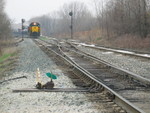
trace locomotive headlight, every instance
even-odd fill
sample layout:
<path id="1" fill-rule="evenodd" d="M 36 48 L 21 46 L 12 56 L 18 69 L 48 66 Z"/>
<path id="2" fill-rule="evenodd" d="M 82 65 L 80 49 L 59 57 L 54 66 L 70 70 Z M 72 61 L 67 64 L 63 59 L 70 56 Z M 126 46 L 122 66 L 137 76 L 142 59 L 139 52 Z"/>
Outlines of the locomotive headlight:
<path id="1" fill-rule="evenodd" d="M 36 25 L 35 21 L 33 24 L 34 25 Z"/>

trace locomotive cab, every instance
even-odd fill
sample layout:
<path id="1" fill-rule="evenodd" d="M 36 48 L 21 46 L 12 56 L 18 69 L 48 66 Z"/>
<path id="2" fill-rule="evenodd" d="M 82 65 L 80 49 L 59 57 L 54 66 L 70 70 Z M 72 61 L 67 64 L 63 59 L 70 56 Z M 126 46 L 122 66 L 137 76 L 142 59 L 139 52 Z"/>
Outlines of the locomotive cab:
<path id="1" fill-rule="evenodd" d="M 30 37 L 33 38 L 38 38 L 40 35 L 40 24 L 37 22 L 33 22 L 29 25 L 28 32 Z"/>

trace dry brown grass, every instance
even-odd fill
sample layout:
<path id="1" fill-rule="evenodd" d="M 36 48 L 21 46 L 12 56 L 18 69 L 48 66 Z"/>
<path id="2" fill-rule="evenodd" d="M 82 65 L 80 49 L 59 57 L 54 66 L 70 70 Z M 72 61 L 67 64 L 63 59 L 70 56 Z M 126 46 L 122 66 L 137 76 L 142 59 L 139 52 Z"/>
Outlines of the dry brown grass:
<path id="1" fill-rule="evenodd" d="M 2 54 L 10 54 L 14 53 L 18 50 L 17 47 L 6 47 L 8 48 L 3 48 L 2 52 L 4 53 Z"/>
<path id="2" fill-rule="evenodd" d="M 128 35 L 124 35 L 124 36 L 117 38 L 113 41 L 112 42 L 114 46 L 119 47 L 126 48 L 124 47 L 131 48 L 138 48 L 136 49 L 150 48 L 150 38 L 149 37 L 145 38 L 141 38 L 137 36 Z"/>
<path id="3" fill-rule="evenodd" d="M 117 48 L 128 49 L 139 50 L 147 52 L 150 52 L 150 37 L 144 38 L 138 37 L 140 36 L 132 35 L 124 35 L 117 37 L 118 36 L 112 33 L 111 34 L 109 38 L 107 36 L 105 31 L 101 32 L 103 31 L 95 30 L 91 30 L 93 31 L 88 31 L 77 33 L 78 35 L 76 37 L 78 36 L 80 38 L 75 38 L 80 40 L 86 42 L 88 42 L 92 44 L 96 44 L 102 46 Z"/>
<path id="4" fill-rule="evenodd" d="M 17 47 L 15 46 L 16 40 L 12 39 L 10 40 L 0 40 L 0 52 L 1 52 L 0 56 L 4 54 L 11 54 L 17 51 Z"/>
<path id="5" fill-rule="evenodd" d="M 114 38 L 110 40 L 103 39 L 103 40 L 97 42 L 98 44 L 103 45 L 108 47 L 123 48 L 127 49 L 140 50 L 147 52 L 150 52 L 150 37 L 145 38 L 141 38 L 137 36 L 133 35 L 124 35 L 116 38 Z"/>
<path id="6" fill-rule="evenodd" d="M 79 40 L 80 40 L 87 43 L 87 42 L 91 44 L 96 44 L 100 46 L 104 46 L 109 47 L 118 48 L 127 49 L 140 50 L 148 52 L 150 52 L 150 36 L 146 38 L 142 38 L 138 36 L 134 35 L 123 35 L 118 37 L 116 34 L 112 33 L 109 34 L 110 37 L 108 39 L 106 31 L 102 30 L 94 29 L 93 30 L 87 31 L 78 32 L 74 33 L 74 39 Z M 70 34 L 63 34 L 61 35 L 60 33 L 59 37 L 66 38 L 70 38 Z"/>
<path id="7" fill-rule="evenodd" d="M 14 44 L 16 41 L 15 39 L 8 39 L 6 40 L 0 40 L 0 44 L 3 46 L 7 46 L 8 45 Z"/>

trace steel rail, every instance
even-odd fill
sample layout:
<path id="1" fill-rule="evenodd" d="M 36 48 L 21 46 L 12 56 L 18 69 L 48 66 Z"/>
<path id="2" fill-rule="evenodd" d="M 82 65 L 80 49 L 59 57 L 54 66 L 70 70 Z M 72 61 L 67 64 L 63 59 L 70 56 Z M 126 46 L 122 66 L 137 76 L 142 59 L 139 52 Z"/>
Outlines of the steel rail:
<path id="1" fill-rule="evenodd" d="M 118 67 L 107 62 L 96 57 L 92 55 L 87 53 L 80 50 L 74 46 L 77 50 L 81 52 L 82 53 L 79 53 L 75 51 L 71 50 L 77 54 L 79 54 L 84 55 L 85 53 L 86 57 L 88 57 L 96 61 L 108 66 L 114 69 L 115 70 L 119 70 L 122 74 L 127 76 L 128 74 L 128 77 L 132 78 L 138 82 L 139 84 L 140 82 L 144 84 L 141 84 L 147 86 L 145 87 L 150 87 L 150 80 L 143 77 L 137 74 L 133 73 L 129 71 Z M 73 46 L 72 44 L 71 46 Z"/>
<path id="2" fill-rule="evenodd" d="M 129 71 L 118 67 L 107 62 L 96 57 L 92 55 L 82 51 L 77 48 L 73 45 L 71 45 L 73 44 L 69 42 L 65 42 L 69 44 L 75 48 L 82 53 L 79 53 L 75 51 L 71 50 L 77 54 L 83 55 L 87 57 L 103 64 L 108 66 L 109 67 L 110 67 L 114 70 L 118 70 L 115 72 L 122 73 L 122 75 L 128 76 L 128 78 L 130 78 L 134 80 L 142 85 L 147 86 L 145 87 L 150 87 L 150 80 L 143 77 L 137 74 L 133 73 Z M 60 45 L 58 41 L 57 39 L 57 41 L 55 40 L 57 43 L 57 45 L 60 51 L 63 55 L 63 56 L 67 56 L 61 49 Z M 68 57 L 68 59 L 72 62 L 76 64 L 75 62 Z M 44 41 L 42 42 L 49 43 L 45 41 Z"/>
<path id="3" fill-rule="evenodd" d="M 143 58 L 150 59 L 150 55 L 148 54 L 144 54 L 133 52 L 122 50 L 113 49 L 104 47 L 97 46 L 85 45 L 79 43 L 71 42 L 69 42 L 75 45 L 79 45 L 87 47 L 94 49 L 102 50 L 105 51 L 109 51 L 121 54 L 133 56 L 142 58 L 141 57 Z"/>
<path id="4" fill-rule="evenodd" d="M 127 112 L 132 113 L 145 113 L 145 112 L 137 107 L 121 96 L 114 91 L 98 80 L 90 73 L 81 67 L 73 61 L 71 61 L 71 59 L 69 58 L 65 58 L 68 56 L 66 54 L 62 55 L 61 55 L 56 52 L 52 50 L 48 47 L 47 48 L 44 44 L 40 44 L 43 46 L 49 51 L 52 53 L 56 54 L 57 58 L 59 57 L 59 59 L 63 60 L 66 64 L 70 66 L 84 74 L 84 75 L 88 77 L 95 82 L 104 87 L 104 91 L 105 90 L 109 92 L 114 95 L 113 101 L 127 111 Z M 70 59 L 69 61 L 68 59 L 69 59 Z"/>

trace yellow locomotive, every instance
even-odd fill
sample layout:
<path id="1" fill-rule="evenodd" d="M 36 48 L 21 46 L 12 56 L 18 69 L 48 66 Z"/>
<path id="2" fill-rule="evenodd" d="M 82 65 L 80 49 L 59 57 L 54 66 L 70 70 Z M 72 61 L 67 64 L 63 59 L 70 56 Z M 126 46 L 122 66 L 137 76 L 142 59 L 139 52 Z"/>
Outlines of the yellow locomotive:
<path id="1" fill-rule="evenodd" d="M 40 24 L 37 22 L 33 22 L 29 25 L 28 30 L 29 37 L 34 38 L 38 38 L 40 35 Z"/>

